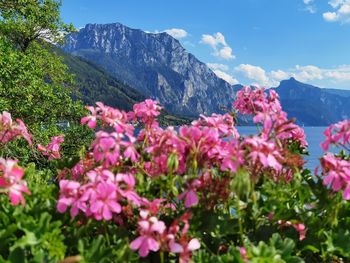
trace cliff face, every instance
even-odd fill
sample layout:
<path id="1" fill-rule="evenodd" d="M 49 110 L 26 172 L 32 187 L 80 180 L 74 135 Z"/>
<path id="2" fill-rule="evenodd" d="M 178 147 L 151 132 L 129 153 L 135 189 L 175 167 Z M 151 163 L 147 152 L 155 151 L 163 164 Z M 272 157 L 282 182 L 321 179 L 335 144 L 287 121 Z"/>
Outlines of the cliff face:
<path id="1" fill-rule="evenodd" d="M 201 113 L 208 114 L 221 111 L 222 106 L 230 107 L 235 95 L 234 88 L 225 81 L 217 77 L 207 66 L 185 50 L 178 41 L 166 33 L 152 34 L 136 29 L 132 29 L 118 23 L 101 25 L 95 24 L 89 24 L 78 32 L 69 35 L 63 49 L 67 52 L 84 58 L 101 66 L 113 76 L 136 89 L 146 96 L 159 100 L 169 112 L 190 116 L 195 116 Z"/>

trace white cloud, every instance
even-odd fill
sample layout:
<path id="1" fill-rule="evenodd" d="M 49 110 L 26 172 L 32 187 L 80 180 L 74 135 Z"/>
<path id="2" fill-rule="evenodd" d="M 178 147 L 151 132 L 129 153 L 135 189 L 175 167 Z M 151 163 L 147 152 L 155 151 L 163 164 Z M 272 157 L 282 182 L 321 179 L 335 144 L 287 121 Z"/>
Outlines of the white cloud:
<path id="1" fill-rule="evenodd" d="M 317 11 L 316 7 L 314 6 L 308 5 L 310 6 L 306 6 L 305 10 L 311 13 L 311 14 L 315 14 Z"/>
<path id="2" fill-rule="evenodd" d="M 222 58 L 226 60 L 234 59 L 235 57 L 232 52 L 232 48 L 228 45 L 223 34 L 219 32 L 217 32 L 217 33 L 213 35 L 203 34 L 202 36 L 201 43 L 207 44 L 207 45 L 211 46 L 214 51 L 213 55 Z"/>
<path id="3" fill-rule="evenodd" d="M 303 0 L 303 3 L 306 5 L 304 10 L 309 12 L 313 14 L 317 12 L 317 9 L 314 3 L 314 0 Z"/>
<path id="4" fill-rule="evenodd" d="M 305 81 L 305 82 L 313 80 L 320 80 L 324 78 L 323 75 L 323 70 L 315 66 L 311 65 L 306 66 L 302 66 L 296 65 L 295 68 L 295 73 L 292 73 L 291 75 L 301 81 Z"/>
<path id="5" fill-rule="evenodd" d="M 338 18 L 337 19 L 337 14 L 334 12 L 325 12 L 324 14 L 323 12 L 323 17 L 326 21 L 331 22 L 333 22 L 337 20 Z"/>
<path id="6" fill-rule="evenodd" d="M 168 33 L 168 34 L 177 39 L 181 39 L 187 37 L 188 35 L 188 34 L 184 29 L 176 28 L 170 28 L 172 29 L 167 29 L 162 32 L 164 32 Z"/>
<path id="7" fill-rule="evenodd" d="M 226 72 L 230 69 L 229 68 L 227 65 L 218 63 L 207 63 L 206 65 L 220 78 L 228 82 L 229 84 L 234 85 L 239 83 L 237 79 L 236 79 L 228 73 Z"/>
<path id="8" fill-rule="evenodd" d="M 219 45 L 227 46 L 227 44 L 225 40 L 225 38 L 223 34 L 219 32 L 217 32 L 217 33 L 213 35 L 203 34 L 202 37 L 202 42 L 209 45 L 213 48 L 215 49 Z"/>
<path id="9" fill-rule="evenodd" d="M 330 22 L 339 22 L 343 24 L 348 23 L 350 23 L 350 0 L 332 0 L 327 3 L 332 7 L 330 8 L 334 9 L 323 13 L 323 17 L 325 21 Z"/>
<path id="10" fill-rule="evenodd" d="M 323 85 L 326 83 L 334 85 L 339 85 L 350 86 L 350 65 L 343 65 L 333 68 L 321 68 L 314 65 L 307 65 L 303 66 L 297 65 L 294 67 L 285 71 L 283 70 L 277 70 L 267 71 L 262 68 L 261 67 L 247 64 L 242 64 L 235 68 L 235 70 L 243 75 L 246 79 L 252 80 L 250 84 L 269 87 L 277 86 L 281 80 L 290 79 L 288 78 L 293 77 L 302 82 L 309 83 L 322 83 Z"/>
<path id="11" fill-rule="evenodd" d="M 255 81 L 256 82 L 251 84 L 255 84 L 263 86 L 269 86 L 273 85 L 267 75 L 266 71 L 262 68 L 261 67 L 248 64 L 241 64 L 235 68 L 235 70 L 243 74 L 243 76 L 251 80 Z"/>
<path id="12" fill-rule="evenodd" d="M 271 71 L 270 73 L 270 77 L 275 80 L 278 81 L 284 80 L 289 78 L 290 76 L 290 74 L 286 72 L 281 70 L 276 70 L 278 71 Z"/>
<path id="13" fill-rule="evenodd" d="M 345 1 L 343 0 L 332 0 L 328 2 L 333 8 L 337 8 L 342 5 Z"/>
<path id="14" fill-rule="evenodd" d="M 218 50 L 215 54 L 217 56 L 227 60 L 231 59 L 235 59 L 235 55 L 232 54 L 232 49 L 228 46 L 226 46 Z"/>
<path id="15" fill-rule="evenodd" d="M 217 69 L 212 71 L 220 78 L 228 82 L 229 84 L 234 85 L 239 83 L 237 79 L 233 78 L 233 76 L 232 76 L 227 73 Z"/>

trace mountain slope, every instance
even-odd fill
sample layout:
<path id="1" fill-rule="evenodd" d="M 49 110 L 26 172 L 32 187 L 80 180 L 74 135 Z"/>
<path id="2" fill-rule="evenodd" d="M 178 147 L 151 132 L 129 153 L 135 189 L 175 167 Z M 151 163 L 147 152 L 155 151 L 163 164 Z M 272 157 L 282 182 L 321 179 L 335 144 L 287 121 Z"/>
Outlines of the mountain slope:
<path id="1" fill-rule="evenodd" d="M 136 90 L 114 78 L 99 66 L 83 59 L 66 53 L 59 49 L 53 47 L 53 51 L 64 58 L 64 63 L 68 66 L 69 72 L 74 75 L 75 83 L 72 95 L 74 99 L 82 100 L 85 105 L 95 105 L 96 102 L 100 101 L 107 105 L 126 111 L 132 110 L 134 104 L 146 99 L 147 98 Z M 190 123 L 192 119 L 187 118 L 168 113 L 166 110 L 162 110 L 161 114 L 158 119 L 161 125 L 178 125 Z"/>
<path id="2" fill-rule="evenodd" d="M 113 106 L 125 110 L 131 110 L 133 105 L 134 104 L 147 98 L 134 89 L 114 78 L 100 67 L 90 62 L 78 57 L 62 52 L 58 52 L 64 59 L 65 64 L 68 66 L 70 72 L 74 75 L 77 89 L 74 93 L 74 97 L 83 101 L 87 105 L 94 105 L 98 100 L 108 105 Z"/>
<path id="3" fill-rule="evenodd" d="M 195 116 L 201 113 L 209 114 L 213 112 L 221 112 L 221 106 L 229 107 L 234 97 L 233 87 L 223 80 L 217 77 L 207 66 L 185 50 L 178 41 L 166 33 L 152 34 L 139 30 L 130 28 L 118 23 L 103 25 L 89 24 L 79 31 L 68 36 L 66 43 L 63 49 L 68 52 L 82 57 L 101 66 L 113 76 L 133 87 L 146 96 L 150 96 L 159 100 L 170 112 L 190 116 Z"/>
<path id="4" fill-rule="evenodd" d="M 340 96 L 350 98 L 350 90 L 333 89 L 322 89 L 325 91 L 331 94 L 335 94 Z"/>
<path id="5" fill-rule="evenodd" d="M 302 83 L 293 78 L 282 81 L 276 90 L 280 97 L 283 108 L 288 114 L 289 117 L 295 117 L 299 123 L 308 126 L 325 126 L 350 117 L 350 106 L 349 108 L 350 99 L 340 95 L 331 93 L 326 90 L 310 85 Z"/>

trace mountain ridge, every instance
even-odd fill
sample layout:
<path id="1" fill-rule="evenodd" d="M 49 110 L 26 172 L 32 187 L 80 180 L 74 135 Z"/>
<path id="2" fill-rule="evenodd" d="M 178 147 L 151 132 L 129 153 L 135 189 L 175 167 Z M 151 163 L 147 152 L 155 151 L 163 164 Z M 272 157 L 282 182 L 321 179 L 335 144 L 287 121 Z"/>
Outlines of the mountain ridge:
<path id="1" fill-rule="evenodd" d="M 212 70 L 181 46 L 180 42 L 166 33 L 153 34 L 144 32 L 138 29 L 132 29 L 119 23 L 103 24 L 88 24 L 78 32 L 69 35 L 63 48 L 66 52 L 83 57 L 101 66 L 113 76 L 133 87 L 146 96 L 150 96 L 159 100 L 170 112 L 190 116 L 196 116 L 201 113 L 208 114 L 215 112 L 222 112 L 221 106 L 227 107 L 231 104 L 235 94 L 233 87 L 225 81 L 216 76 Z"/>
<path id="2" fill-rule="evenodd" d="M 278 94 L 279 94 L 283 109 L 287 112 L 289 117 L 293 117 L 297 119 L 298 123 L 307 126 L 326 126 L 344 119 L 350 118 L 350 106 L 349 108 L 350 98 L 345 97 L 328 91 L 327 89 L 323 89 L 309 84 L 302 83 L 294 78 L 289 78 L 291 79 L 281 81 L 278 87 L 274 88 Z"/>

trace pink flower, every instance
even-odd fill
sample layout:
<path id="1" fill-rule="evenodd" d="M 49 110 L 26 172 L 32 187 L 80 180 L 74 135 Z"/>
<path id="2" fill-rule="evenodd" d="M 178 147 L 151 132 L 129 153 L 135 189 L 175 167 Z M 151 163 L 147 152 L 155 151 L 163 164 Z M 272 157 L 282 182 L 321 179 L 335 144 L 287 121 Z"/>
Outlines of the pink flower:
<path id="1" fill-rule="evenodd" d="M 130 248 L 133 250 L 138 250 L 141 257 L 145 257 L 149 254 L 150 250 L 155 252 L 159 250 L 160 246 L 159 242 L 157 241 L 157 237 L 165 231 L 166 227 L 164 222 L 160 221 L 155 217 L 148 217 L 148 213 L 140 213 L 141 217 L 138 223 L 140 236 L 130 243 Z"/>
<path id="2" fill-rule="evenodd" d="M 120 156 L 120 146 L 121 138 L 122 136 L 114 132 L 110 134 L 102 131 L 100 131 L 96 133 L 96 138 L 92 145 L 93 149 L 93 156 L 95 160 L 95 161 L 103 163 L 104 167 L 109 167 L 117 164 L 119 160 Z"/>
<path id="3" fill-rule="evenodd" d="M 331 144 L 343 146 L 346 150 L 350 151 L 350 120 L 345 120 L 329 126 L 324 132 L 326 139 L 321 145 L 322 149 L 326 152 Z"/>
<path id="4" fill-rule="evenodd" d="M 197 206 L 199 201 L 198 198 L 198 197 L 195 191 L 191 189 L 179 195 L 178 198 L 180 200 L 184 198 L 185 198 L 185 207 L 190 208 L 192 206 Z"/>
<path id="5" fill-rule="evenodd" d="M 31 145 L 32 145 L 31 135 L 29 134 L 26 126 L 22 120 L 18 119 L 16 119 L 16 120 L 18 124 L 17 128 L 16 126 L 16 130 L 17 130 L 19 135 L 23 137 L 25 139 L 26 139 L 30 146 Z"/>
<path id="6" fill-rule="evenodd" d="M 125 148 L 124 153 L 123 152 L 124 157 L 129 159 L 134 162 L 138 160 L 140 155 L 139 154 L 135 148 L 135 144 L 136 140 L 133 136 L 127 136 L 129 137 L 129 141 L 123 141 L 122 144 Z"/>
<path id="7" fill-rule="evenodd" d="M 82 118 L 81 123 L 86 124 L 87 122 L 88 127 L 92 128 L 96 127 L 97 120 L 100 120 L 103 126 L 109 126 L 114 128 L 117 133 L 125 133 L 130 135 L 133 133 L 134 129 L 132 125 L 126 123 L 129 119 L 128 114 L 123 111 L 107 106 L 100 102 L 97 102 L 95 108 L 90 106 L 86 107 L 92 114 Z"/>
<path id="8" fill-rule="evenodd" d="M 113 183 L 99 182 L 97 186 L 96 190 L 94 194 L 94 198 L 89 202 L 91 203 L 90 210 L 94 216 L 96 220 L 108 220 L 112 219 L 112 213 L 117 213 L 118 215 L 121 211 L 121 205 L 116 201 L 117 197 L 116 191 L 117 187 Z"/>
<path id="9" fill-rule="evenodd" d="M 337 157 L 330 153 L 329 153 L 321 158 L 322 172 L 324 177 L 323 182 L 326 185 L 330 185 L 334 191 L 346 190 L 343 193 L 343 198 L 346 200 L 350 200 L 350 161 L 341 159 L 340 157 Z"/>
<path id="10" fill-rule="evenodd" d="M 0 115 L 0 143 L 7 143 L 15 139 L 16 138 L 22 137 L 27 140 L 27 141 L 31 146 L 32 142 L 31 137 L 25 125 L 22 120 L 18 119 L 16 121 L 17 123 L 13 122 L 12 118 L 10 113 L 9 113 L 5 111 Z"/>
<path id="11" fill-rule="evenodd" d="M 185 203 L 184 203 L 186 208 L 190 208 L 192 206 L 197 206 L 199 201 L 196 192 L 196 188 L 200 187 L 201 183 L 197 178 L 190 183 L 188 187 L 189 187 L 188 190 L 179 195 L 178 198 L 180 200 L 185 199 Z"/>
<path id="12" fill-rule="evenodd" d="M 172 253 L 179 253 L 180 255 L 180 262 L 182 263 L 186 263 L 190 262 L 192 256 L 192 252 L 199 249 L 200 247 L 200 243 L 198 239 L 194 238 L 187 243 L 188 242 L 182 242 L 182 244 L 178 243 L 177 243 L 173 240 L 172 239 L 169 243 L 169 248 Z"/>
<path id="13" fill-rule="evenodd" d="M 293 226 L 295 229 L 299 234 L 299 239 L 300 241 L 306 238 L 306 229 L 305 225 L 300 223 L 295 223 L 297 224 L 293 224 Z"/>
<path id="14" fill-rule="evenodd" d="M 161 114 L 160 113 L 161 107 L 159 106 L 157 101 L 154 101 L 150 99 L 148 99 L 143 102 L 134 105 L 133 108 L 135 116 L 140 119 L 143 123 L 150 125 L 154 123 L 155 117 L 156 117 Z"/>
<path id="15" fill-rule="evenodd" d="M 119 190 L 118 191 L 119 193 L 129 201 L 138 206 L 142 205 L 141 204 L 141 199 L 134 189 L 135 185 L 135 179 L 133 175 L 131 174 L 117 174 L 117 181 L 119 181 L 119 185 L 120 184 L 124 183 L 125 186 L 121 185 Z"/>
<path id="16" fill-rule="evenodd" d="M 64 141 L 64 137 L 63 135 L 59 135 L 52 138 L 50 143 L 46 146 L 42 146 L 40 143 L 37 147 L 40 152 L 45 156 L 46 156 L 50 157 L 48 159 L 50 160 L 55 159 L 59 159 L 61 158 L 60 151 L 60 146 Z"/>
<path id="17" fill-rule="evenodd" d="M 203 116 L 205 115 L 200 115 L 201 119 L 200 119 L 196 121 L 192 122 L 192 125 L 198 127 L 209 127 L 216 128 L 222 136 L 226 136 L 230 137 L 239 138 L 239 134 L 237 130 L 234 126 L 234 121 L 233 117 L 229 114 L 228 113 L 223 115 L 215 114 L 211 114 L 213 115 L 209 117 Z"/>
<path id="18" fill-rule="evenodd" d="M 224 144 L 224 145 L 219 152 L 222 157 L 221 167 L 220 167 L 222 171 L 229 170 L 233 172 L 236 172 L 240 166 L 244 163 L 244 160 L 243 149 L 241 149 L 241 146 L 237 140 L 233 140 L 229 142 Z"/>
<path id="19" fill-rule="evenodd" d="M 91 115 L 84 117 L 81 120 L 81 124 L 87 124 L 90 129 L 94 129 L 96 127 L 97 115 L 97 111 L 94 107 L 90 106 L 86 106 L 86 110 L 87 109 L 90 111 Z"/>
<path id="20" fill-rule="evenodd" d="M 67 209 L 67 208 L 75 203 L 79 198 L 79 193 L 80 183 L 73 181 L 66 180 L 62 180 L 59 182 L 60 190 L 60 194 L 57 205 L 57 209 L 60 213 L 64 213 Z M 78 208 L 79 207 L 75 206 L 71 209 L 71 216 L 74 217 L 78 214 Z"/>
<path id="21" fill-rule="evenodd" d="M 199 240 L 195 238 L 191 238 L 186 235 L 190 227 L 189 220 L 192 214 L 188 213 L 183 214 L 179 219 L 175 219 L 168 231 L 166 238 L 168 241 L 168 245 L 170 252 L 174 253 L 179 254 L 180 262 L 184 263 L 191 262 L 192 252 L 200 248 L 200 244 Z M 180 223 L 183 226 L 181 230 Z"/>
<path id="22" fill-rule="evenodd" d="M 299 236 L 299 240 L 301 241 L 306 238 L 306 232 L 307 230 L 304 224 L 300 223 L 293 223 L 290 221 L 278 220 L 277 223 L 283 227 L 292 227 L 298 232 Z"/>
<path id="23" fill-rule="evenodd" d="M 252 136 L 254 137 L 246 138 L 244 142 L 245 146 L 249 149 L 250 153 L 248 154 L 248 158 L 249 158 L 255 163 L 259 162 L 262 166 L 266 168 L 270 167 L 278 171 L 282 169 L 282 166 L 280 162 L 283 159 L 280 153 L 273 142 L 266 141 L 265 139 L 256 136 Z"/>
<path id="24" fill-rule="evenodd" d="M 241 256 L 244 261 L 246 262 L 248 261 L 248 257 L 246 248 L 242 247 L 240 247 L 239 250 Z"/>
<path id="25" fill-rule="evenodd" d="M 29 195 L 31 194 L 27 187 L 26 182 L 22 178 L 24 175 L 24 169 L 17 165 L 17 161 L 13 160 L 7 160 L 0 158 L 0 187 L 4 188 L 8 191 L 10 199 L 12 205 L 18 205 L 20 202 L 23 206 L 25 204 L 25 200 L 23 196 L 23 192 Z"/>
<path id="26" fill-rule="evenodd" d="M 299 141 L 301 146 L 306 147 L 308 146 L 308 143 L 306 139 L 306 135 L 304 131 L 301 127 L 297 126 L 296 127 L 290 131 L 292 136 L 291 136 L 293 140 L 298 141 Z"/>

